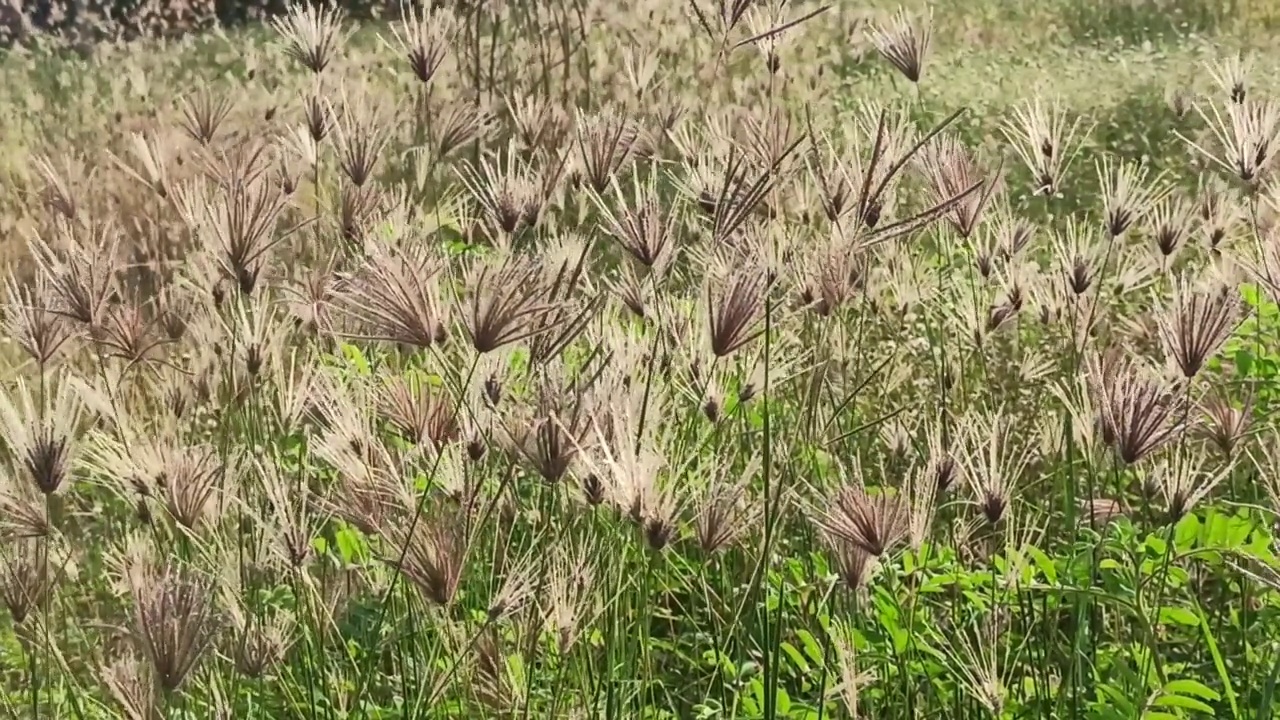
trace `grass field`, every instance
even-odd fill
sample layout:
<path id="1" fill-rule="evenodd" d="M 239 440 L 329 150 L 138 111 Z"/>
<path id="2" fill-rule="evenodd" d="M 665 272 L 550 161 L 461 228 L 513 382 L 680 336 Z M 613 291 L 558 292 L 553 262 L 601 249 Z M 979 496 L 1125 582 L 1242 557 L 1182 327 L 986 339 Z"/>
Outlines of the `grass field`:
<path id="1" fill-rule="evenodd" d="M 573 0 L 561 4 L 471 3 L 362 23 L 301 6 L 270 24 L 171 39 L 76 45 L 41 36 L 0 56 L 0 261 L 7 272 L 0 314 L 0 633 L 0 705 L 10 717 L 85 718 L 1056 718 L 1269 718 L 1280 671 L 1280 426 L 1280 186 L 1274 179 L 1280 142 L 1280 6 L 1265 1 L 1007 0 L 926 5 L 778 2 L 608 4 Z"/>

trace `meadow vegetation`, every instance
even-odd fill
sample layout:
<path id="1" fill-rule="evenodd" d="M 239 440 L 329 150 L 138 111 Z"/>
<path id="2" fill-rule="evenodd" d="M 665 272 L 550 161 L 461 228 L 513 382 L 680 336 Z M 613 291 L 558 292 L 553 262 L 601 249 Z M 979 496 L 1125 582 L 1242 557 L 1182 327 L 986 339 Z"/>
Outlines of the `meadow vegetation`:
<path id="1" fill-rule="evenodd" d="M 785 0 L 412 4 L 363 24 L 328 6 L 297 5 L 258 26 L 165 36 L 154 25 L 102 21 L 88 42 L 31 31 L 0 57 L 0 455 L 0 705 L 14 718 L 1065 718 L 1270 718 L 1280 666 L 1280 564 L 1273 541 L 1280 509 L 1280 99 L 1272 34 L 1280 11 L 1267 1 L 1004 0 L 905 7 Z"/>

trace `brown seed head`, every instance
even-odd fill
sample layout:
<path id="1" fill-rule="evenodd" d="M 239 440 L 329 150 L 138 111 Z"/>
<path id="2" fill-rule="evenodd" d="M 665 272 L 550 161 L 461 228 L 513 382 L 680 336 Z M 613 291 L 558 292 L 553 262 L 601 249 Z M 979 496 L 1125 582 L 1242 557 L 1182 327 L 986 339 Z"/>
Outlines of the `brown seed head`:
<path id="1" fill-rule="evenodd" d="M 1188 379 L 1195 377 L 1234 331 L 1241 318 L 1244 305 L 1235 288 L 1219 280 L 1203 283 L 1197 287 L 1189 277 L 1183 276 L 1176 281 L 1171 302 L 1159 319 L 1159 334 L 1167 359 Z"/>
<path id="2" fill-rule="evenodd" d="M 215 138 L 220 127 L 231 112 L 232 104 L 229 98 L 222 96 L 216 96 L 207 89 L 181 99 L 182 125 L 185 132 L 194 140 L 203 146 L 208 146 Z"/>
<path id="3" fill-rule="evenodd" d="M 932 24 L 932 11 L 919 17 L 914 17 L 904 8 L 900 8 L 887 22 L 874 25 L 869 28 L 870 38 L 880 55 L 914 84 L 920 81 L 931 42 Z"/>
<path id="4" fill-rule="evenodd" d="M 443 264 L 426 246 L 413 244 L 398 248 L 381 243 L 372 243 L 362 265 L 339 293 L 339 306 L 347 317 L 357 323 L 358 327 L 351 335 L 421 348 L 428 348 L 446 338 L 447 314 L 439 296 L 438 283 Z"/>
<path id="5" fill-rule="evenodd" d="M 1104 441 L 1108 433 L 1114 437 L 1113 446 L 1120 458 L 1127 464 L 1132 465 L 1150 454 L 1176 436 L 1185 425 L 1185 413 L 1182 407 L 1181 395 L 1133 360 L 1121 358 L 1108 361 L 1095 358 L 1089 361 L 1090 389 L 1093 404 L 1099 414 L 1099 421 L 1104 430 Z"/>
<path id="6" fill-rule="evenodd" d="M 308 3 L 292 3 L 286 15 L 272 18 L 271 24 L 283 42 L 285 55 L 296 61 L 315 74 L 321 73 L 335 57 L 350 35 L 343 27 L 344 13 L 340 8 Z"/>
<path id="7" fill-rule="evenodd" d="M 440 6 L 429 6 L 420 11 L 415 2 L 401 2 L 401 22 L 392 24 L 392 32 L 399 50 L 403 54 L 416 78 L 424 85 L 431 82 L 450 51 L 458 23 L 456 17 L 448 8 Z"/>
<path id="8" fill-rule="evenodd" d="M 160 688 L 167 692 L 177 691 L 203 660 L 215 639 L 219 622 L 216 610 L 212 583 L 195 571 L 158 560 L 142 547 L 140 542 L 133 542 L 119 561 L 133 608 L 133 622 L 131 633 L 148 660 Z"/>

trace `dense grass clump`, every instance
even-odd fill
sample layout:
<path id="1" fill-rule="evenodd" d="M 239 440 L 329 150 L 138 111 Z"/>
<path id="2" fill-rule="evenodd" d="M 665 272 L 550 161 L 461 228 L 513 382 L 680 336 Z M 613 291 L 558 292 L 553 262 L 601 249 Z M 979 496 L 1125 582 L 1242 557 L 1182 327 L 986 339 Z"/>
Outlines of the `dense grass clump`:
<path id="1" fill-rule="evenodd" d="M 1249 51 L 1267 18 L 1199 3 L 1104 3 L 1119 21 L 1078 0 L 937 10 L 741 0 L 617 7 L 589 2 L 406 7 L 392 23 L 359 27 L 338 10 L 301 4 L 254 31 L 66 47 L 48 36 L 0 58 L 5 153 L 0 156 L 0 252 L 7 266 L 0 315 L 0 588 L 5 707 L 12 717 L 95 718 L 1116 718 L 1269 717 L 1280 661 L 1280 566 L 1272 541 L 1280 504 L 1280 183 L 1280 104 L 1268 84 L 1275 58 Z M 1158 27 L 1141 18 L 1156 5 L 1176 8 Z M 1190 32 L 1217 33 L 1225 48 L 1200 45 Z"/>

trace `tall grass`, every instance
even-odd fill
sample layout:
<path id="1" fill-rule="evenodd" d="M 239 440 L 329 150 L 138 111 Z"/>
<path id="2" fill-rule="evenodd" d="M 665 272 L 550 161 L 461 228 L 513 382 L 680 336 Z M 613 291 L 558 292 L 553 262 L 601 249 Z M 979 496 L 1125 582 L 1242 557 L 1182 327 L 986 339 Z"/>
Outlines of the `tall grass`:
<path id="1" fill-rule="evenodd" d="M 1273 182 L 1280 107 L 1269 95 L 1267 56 L 1196 46 L 1173 24 L 1135 51 L 1123 27 L 1091 49 L 1044 48 L 1056 68 L 1017 62 L 998 41 L 968 53 L 973 36 L 1008 37 L 1011 17 L 1045 12 L 1070 29 L 1099 18 L 1071 2 L 1032 12 L 995 3 L 962 23 L 945 7 L 874 11 L 791 3 L 657 4 L 620 13 L 594 3 L 408 8 L 389 26 L 357 28 L 336 10 L 300 5 L 271 23 L 271 36 L 105 44 L 78 58 L 24 50 L 2 59 L 4 77 L 18 78 L 4 187 L 6 376 L 0 399 L 0 597 L 6 605 L 4 706 L 13 717 L 214 717 L 1267 718 L 1275 690 L 1280 572 L 1271 544 L 1280 496 L 1276 428 L 1280 197 Z M 1232 21 L 1203 10 L 1195 28 L 1220 33 Z M 1118 53 L 1129 70 L 1098 77 Z"/>

